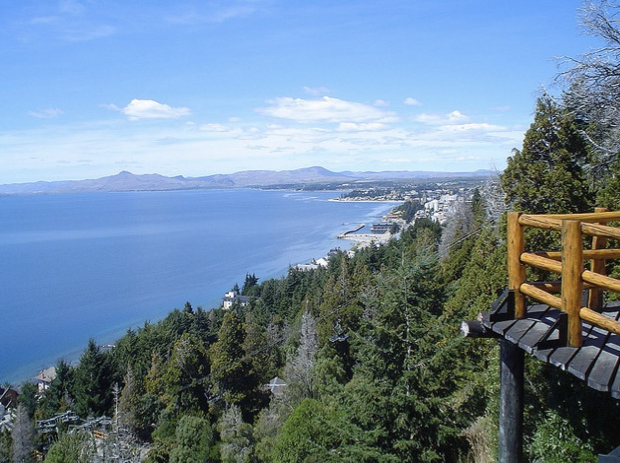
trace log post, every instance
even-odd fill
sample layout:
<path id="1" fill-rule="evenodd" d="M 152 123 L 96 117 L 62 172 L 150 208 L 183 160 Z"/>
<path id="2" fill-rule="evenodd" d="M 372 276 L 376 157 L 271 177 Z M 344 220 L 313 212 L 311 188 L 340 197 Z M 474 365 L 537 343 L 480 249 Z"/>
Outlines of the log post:
<path id="1" fill-rule="evenodd" d="M 523 438 L 523 409 L 524 387 L 524 352 L 516 345 L 502 337 L 500 341 L 500 394 L 498 463 L 522 463 Z"/>
<path id="2" fill-rule="evenodd" d="M 602 289 L 598 288 L 592 288 L 589 292 L 588 308 L 597 312 L 601 310 L 602 304 Z M 594 273 L 606 275 L 606 261 L 603 259 L 592 259 L 590 270 Z M 607 238 L 600 236 L 593 236 L 592 247 L 593 250 L 606 248 L 607 243 Z M 608 208 L 595 208 L 595 213 L 600 213 L 607 212 Z M 604 220 L 596 223 L 603 225 L 608 224 Z"/>
<path id="3" fill-rule="evenodd" d="M 517 212 L 510 212 L 508 215 L 508 265 L 509 289 L 514 291 L 515 315 L 516 319 L 524 318 L 526 313 L 526 308 L 525 297 L 520 291 L 520 287 L 525 281 L 525 266 L 521 263 L 520 259 L 525 250 L 524 235 L 523 226 L 519 224 L 519 218 L 521 214 Z"/>
<path id="4" fill-rule="evenodd" d="M 583 268 L 583 244 L 581 230 L 581 222 L 573 220 L 565 220 L 562 224 L 562 288 L 561 292 L 562 306 L 562 310 L 568 314 L 568 341 L 570 346 L 577 347 L 581 347 L 583 343 L 581 319 L 579 313 L 582 307 L 583 293 L 583 282 L 582 278 Z"/>

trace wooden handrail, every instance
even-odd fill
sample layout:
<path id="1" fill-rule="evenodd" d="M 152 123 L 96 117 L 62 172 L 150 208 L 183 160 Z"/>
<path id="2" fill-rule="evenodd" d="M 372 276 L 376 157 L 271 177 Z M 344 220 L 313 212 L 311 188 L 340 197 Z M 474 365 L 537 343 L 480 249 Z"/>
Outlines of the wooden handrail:
<path id="1" fill-rule="evenodd" d="M 607 222 L 620 220 L 620 211 L 608 213 L 605 209 L 597 208 L 595 213 L 542 215 L 508 213 L 508 262 L 509 288 L 515 293 L 515 319 L 524 318 L 526 314 L 525 296 L 530 297 L 568 314 L 568 338 L 570 345 L 577 347 L 582 346 L 582 320 L 586 321 L 616 334 L 620 334 L 620 323 L 595 311 L 601 306 L 602 291 L 612 291 L 620 294 L 620 280 L 605 275 L 605 262 L 610 259 L 620 259 L 620 249 L 605 249 L 608 238 L 620 239 L 620 228 L 607 226 Z M 562 250 L 530 252 L 525 251 L 525 227 L 562 232 Z M 526 282 L 525 265 L 561 275 L 561 282 Z M 583 235 L 593 236 L 592 249 L 583 249 Z M 590 289 L 590 296 L 587 307 L 582 307 L 583 289 Z M 592 262 L 590 270 L 584 269 L 584 259 Z M 559 293 L 559 298 L 551 293 Z"/>
<path id="2" fill-rule="evenodd" d="M 522 217 L 526 216 L 531 217 L 539 217 L 563 220 L 577 220 L 581 222 L 603 222 L 620 221 L 620 211 L 609 212 L 603 208 L 597 208 L 598 212 L 590 213 L 559 214 L 523 214 Z"/>
<path id="3" fill-rule="evenodd" d="M 598 259 L 606 260 L 611 259 L 620 259 L 620 249 L 593 249 L 591 250 L 583 250 L 583 256 L 585 260 Z M 539 251 L 530 253 L 539 256 L 558 261 L 561 261 L 562 255 L 561 251 Z"/>
<path id="4" fill-rule="evenodd" d="M 555 273 L 562 274 L 562 266 L 561 262 L 551 259 L 532 253 L 523 253 L 520 260 L 522 263 L 530 265 L 539 269 L 549 271 Z"/>
<path id="5" fill-rule="evenodd" d="M 569 219 L 559 219 L 551 216 L 535 215 L 530 215 L 524 214 L 519 217 L 518 222 L 520 225 L 555 231 L 561 231 L 563 221 Z M 620 230 L 616 228 L 604 225 L 582 222 L 581 227 L 582 233 L 591 236 L 598 236 L 615 239 L 620 239 Z"/>

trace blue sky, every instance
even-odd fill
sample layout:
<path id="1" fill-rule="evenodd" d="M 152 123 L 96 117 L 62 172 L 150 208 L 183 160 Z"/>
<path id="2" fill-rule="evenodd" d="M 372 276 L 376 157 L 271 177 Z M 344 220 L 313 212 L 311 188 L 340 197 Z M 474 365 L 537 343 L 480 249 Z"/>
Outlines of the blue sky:
<path id="1" fill-rule="evenodd" d="M 16 2 L 0 0 L 0 183 L 95 178 L 127 170 L 138 173 L 197 176 L 251 169 L 281 170 L 320 165 L 334 171 L 397 170 L 472 171 L 478 169 L 503 169 L 512 148 L 520 148 L 523 134 L 531 122 L 537 94 L 543 86 L 554 92 L 553 79 L 559 70 L 555 57 L 581 55 L 596 43 L 579 27 L 578 0 L 338 0 L 173 0 L 23 0 Z"/>

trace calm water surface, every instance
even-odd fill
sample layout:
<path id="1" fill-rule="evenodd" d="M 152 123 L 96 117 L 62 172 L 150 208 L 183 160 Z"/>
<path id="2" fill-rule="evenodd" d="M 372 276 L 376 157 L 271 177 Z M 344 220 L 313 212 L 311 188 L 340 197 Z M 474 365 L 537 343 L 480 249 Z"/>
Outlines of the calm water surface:
<path id="1" fill-rule="evenodd" d="M 72 360 L 77 358 L 91 337 L 101 344 L 112 343 L 130 327 L 142 325 L 146 320 L 157 321 L 175 307 L 182 308 L 186 301 L 206 309 L 220 306 L 222 295 L 237 282 L 241 286 L 247 273 L 254 273 L 262 280 L 284 275 L 289 266 L 323 256 L 332 247 L 348 248 L 351 243 L 334 237 L 356 224 L 377 222 L 394 204 L 336 202 L 328 201 L 339 193 L 305 193 L 285 191 L 226 190 L 216 191 L 146 192 L 0 197 L 0 383 L 28 378 L 62 358 Z"/>

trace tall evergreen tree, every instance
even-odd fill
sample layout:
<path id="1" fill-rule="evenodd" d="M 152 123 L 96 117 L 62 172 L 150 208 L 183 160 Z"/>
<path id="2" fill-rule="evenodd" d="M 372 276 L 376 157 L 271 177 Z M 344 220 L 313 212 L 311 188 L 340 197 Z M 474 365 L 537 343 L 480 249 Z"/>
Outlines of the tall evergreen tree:
<path id="1" fill-rule="evenodd" d="M 97 416 L 107 413 L 111 407 L 112 403 L 112 396 L 111 392 L 113 379 L 111 376 L 110 366 L 106 358 L 106 354 L 102 353 L 93 339 L 90 339 L 87 347 L 82 355 L 78 366 L 75 371 L 75 384 L 74 389 L 76 410 L 79 415 L 85 417 L 90 415 Z"/>
<path id="2" fill-rule="evenodd" d="M 562 213 L 590 211 L 593 202 L 582 166 L 587 162 L 589 154 L 586 142 L 578 130 L 578 121 L 566 110 L 562 108 L 547 94 L 538 99 L 534 121 L 525 135 L 522 150 L 513 150 L 513 156 L 508 158 L 507 166 L 501 177 L 501 185 L 507 196 L 506 200 L 517 211 L 529 213 Z"/>
<path id="3" fill-rule="evenodd" d="M 211 375 L 216 395 L 229 404 L 238 404 L 247 399 L 249 393 L 247 380 L 250 370 L 250 366 L 243 350 L 245 331 L 242 321 L 232 309 L 225 314 L 222 325 L 218 333 L 218 341 L 211 346 L 210 354 L 212 367 Z"/>

